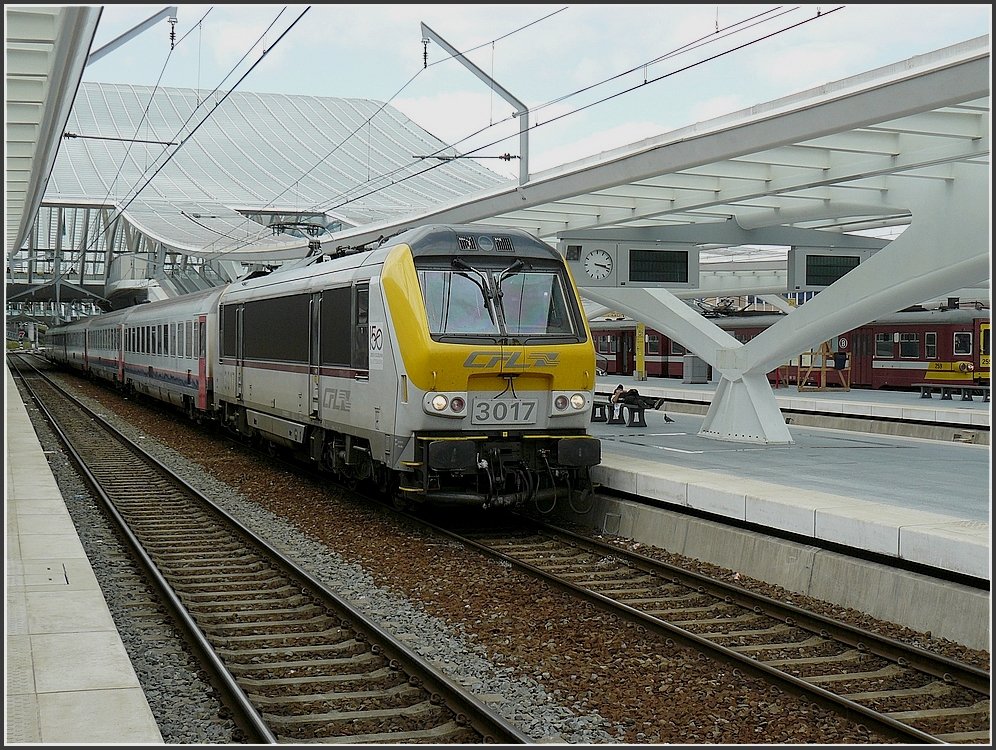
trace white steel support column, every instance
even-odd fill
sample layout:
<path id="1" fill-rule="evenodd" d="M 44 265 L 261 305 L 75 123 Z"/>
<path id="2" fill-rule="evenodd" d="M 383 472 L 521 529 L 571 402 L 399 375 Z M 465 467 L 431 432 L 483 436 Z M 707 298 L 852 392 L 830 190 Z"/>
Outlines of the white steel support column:
<path id="1" fill-rule="evenodd" d="M 584 297 L 619 310 L 682 343 L 722 375 L 699 435 L 722 440 L 782 445 L 793 442 L 767 379 L 767 373 L 802 352 L 850 329 L 960 288 L 982 285 L 990 276 L 988 164 L 955 163 L 937 166 L 934 174 L 895 180 L 884 199 L 890 204 L 908 207 L 914 219 L 902 235 L 829 287 L 744 345 L 664 289 L 582 287 Z"/>
<path id="2" fill-rule="evenodd" d="M 585 288 L 581 290 L 584 296 L 642 321 L 680 343 L 707 362 L 722 376 L 700 435 L 737 442 L 788 443 L 793 442 L 766 378 L 766 371 L 759 374 L 744 374 L 747 367 L 747 353 L 743 344 L 665 289 L 655 288 Z M 717 421 L 726 426 L 721 433 L 706 426 Z"/>
<path id="3" fill-rule="evenodd" d="M 895 180 L 888 194 L 889 203 L 907 206 L 912 214 L 912 223 L 900 236 L 849 273 L 747 343 L 744 347 L 744 376 L 763 375 L 794 356 L 837 335 L 884 316 L 960 288 L 984 284 L 990 277 L 988 165 L 958 163 L 938 167 L 936 176 Z M 720 422 L 708 423 L 703 427 L 723 435 L 730 427 Z"/>

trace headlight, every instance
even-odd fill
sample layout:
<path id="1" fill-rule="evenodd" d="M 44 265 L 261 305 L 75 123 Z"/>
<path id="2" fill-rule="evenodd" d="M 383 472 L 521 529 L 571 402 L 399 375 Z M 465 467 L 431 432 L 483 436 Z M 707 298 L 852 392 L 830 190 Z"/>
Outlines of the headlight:
<path id="1" fill-rule="evenodd" d="M 424 413 L 434 416 L 456 419 L 462 419 L 466 417 L 468 403 L 466 394 L 438 392 L 424 394 L 422 401 L 422 409 Z"/>
<path id="2" fill-rule="evenodd" d="M 579 393 L 574 393 L 571 397 L 570 401 L 571 405 L 574 409 L 579 410 L 583 409 L 586 403 L 586 399 L 585 396 Z"/>
<path id="3" fill-rule="evenodd" d="M 555 397 L 554 404 L 555 408 L 559 411 L 564 411 L 568 406 L 569 401 L 567 397 L 561 394 Z"/>

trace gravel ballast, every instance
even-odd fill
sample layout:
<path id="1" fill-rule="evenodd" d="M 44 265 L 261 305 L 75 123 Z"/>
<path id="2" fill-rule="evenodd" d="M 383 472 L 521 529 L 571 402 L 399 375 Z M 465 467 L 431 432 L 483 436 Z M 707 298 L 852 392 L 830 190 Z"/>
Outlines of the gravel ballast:
<path id="1" fill-rule="evenodd" d="M 172 415 L 168 416 L 78 378 L 64 378 L 74 392 L 100 405 L 98 411 L 229 512 L 357 608 L 376 617 L 385 629 L 476 695 L 537 742 L 580 744 L 629 743 L 872 743 L 884 741 L 829 711 L 773 691 L 759 681 L 711 662 L 496 562 L 432 536 L 380 507 L 358 502 L 352 494 L 313 482 L 234 447 Z M 125 565 L 74 471 L 44 429 L 39 431 L 61 488 L 127 646 L 134 629 L 136 648 L 128 648 L 167 743 L 220 743 L 241 741 L 192 662 L 170 638 L 171 627 L 145 615 L 137 625 L 133 601 L 116 601 L 115 590 Z M 988 652 L 975 652 L 851 612 L 793 595 L 794 604 L 819 608 L 857 624 L 988 667 Z M 772 596 L 780 592 L 760 582 L 742 581 Z M 150 632 L 158 634 L 162 644 L 153 651 L 146 640 Z M 733 578 L 735 572 L 701 569 Z M 674 561 L 663 549 L 655 555 Z"/>

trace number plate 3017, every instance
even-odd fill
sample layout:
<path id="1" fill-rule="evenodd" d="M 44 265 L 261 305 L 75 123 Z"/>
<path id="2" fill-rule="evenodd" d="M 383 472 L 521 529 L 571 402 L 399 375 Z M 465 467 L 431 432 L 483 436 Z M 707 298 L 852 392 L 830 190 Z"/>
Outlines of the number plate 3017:
<path id="1" fill-rule="evenodd" d="M 536 420 L 537 400 L 474 399 L 471 420 L 472 424 L 482 425 L 534 424 Z"/>

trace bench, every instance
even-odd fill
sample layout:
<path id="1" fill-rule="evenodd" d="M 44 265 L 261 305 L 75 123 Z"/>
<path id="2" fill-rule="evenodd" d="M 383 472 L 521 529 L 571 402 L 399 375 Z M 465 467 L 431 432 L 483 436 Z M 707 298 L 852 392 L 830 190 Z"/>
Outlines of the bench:
<path id="1" fill-rule="evenodd" d="M 625 424 L 629 427 L 648 427 L 645 418 L 645 407 L 632 405 L 625 403 L 609 404 L 607 406 L 609 413 L 607 424 Z"/>
<path id="2" fill-rule="evenodd" d="M 952 400 L 953 395 L 960 395 L 962 401 L 972 401 L 974 395 L 981 395 L 983 402 L 990 402 L 990 386 L 986 385 L 947 383 L 932 383 L 923 382 L 915 384 L 920 390 L 920 398 L 931 398 L 935 391 L 941 393 L 941 400 Z"/>

